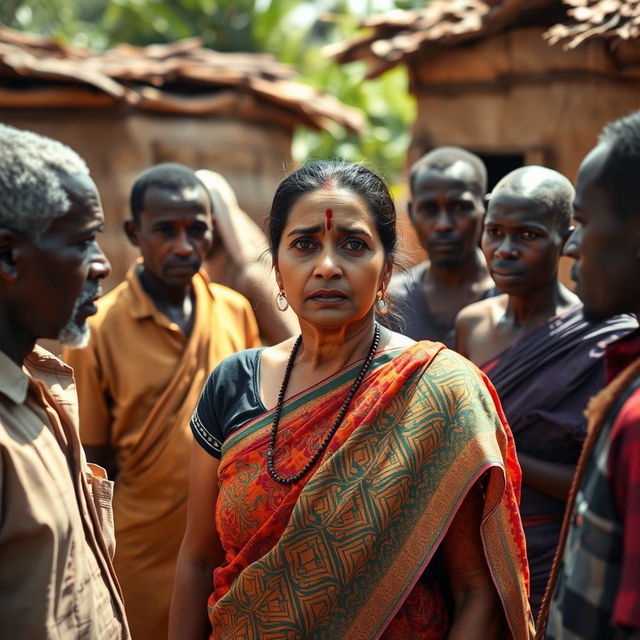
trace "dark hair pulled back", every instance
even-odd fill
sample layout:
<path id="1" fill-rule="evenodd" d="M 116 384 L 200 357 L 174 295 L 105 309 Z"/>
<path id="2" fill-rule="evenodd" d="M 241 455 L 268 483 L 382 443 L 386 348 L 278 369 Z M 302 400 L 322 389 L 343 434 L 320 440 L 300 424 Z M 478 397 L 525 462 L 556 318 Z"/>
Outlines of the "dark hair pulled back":
<path id="1" fill-rule="evenodd" d="M 348 190 L 362 198 L 366 203 L 373 218 L 387 258 L 393 258 L 397 245 L 396 228 L 396 214 L 394 202 L 387 186 L 383 179 L 374 172 L 360 164 L 341 161 L 309 161 L 281 181 L 276 190 L 268 219 L 268 232 L 270 248 L 273 260 L 277 261 L 278 247 L 291 210 L 299 198 L 318 189 L 330 187 Z"/>

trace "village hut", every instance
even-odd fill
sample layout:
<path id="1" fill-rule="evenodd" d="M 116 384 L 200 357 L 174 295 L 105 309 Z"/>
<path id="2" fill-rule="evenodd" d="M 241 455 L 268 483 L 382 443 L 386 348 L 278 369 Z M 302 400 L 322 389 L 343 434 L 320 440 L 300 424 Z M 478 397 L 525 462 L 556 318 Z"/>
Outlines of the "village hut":
<path id="1" fill-rule="evenodd" d="M 602 125 L 640 107 L 640 2 L 633 0 L 433 0 L 420 10 L 392 12 L 367 18 L 362 25 L 368 28 L 366 34 L 334 46 L 330 52 L 341 64 L 356 60 L 367 61 L 369 77 L 376 77 L 397 64 L 407 66 L 411 91 L 417 102 L 417 115 L 408 154 L 409 163 L 433 147 L 444 145 L 459 145 L 480 154 L 488 165 L 491 185 L 510 170 L 524 164 L 542 164 L 558 170 L 573 180 L 582 157 L 594 144 Z"/>
<path id="2" fill-rule="evenodd" d="M 101 243 L 113 266 L 106 290 L 122 279 L 136 252 L 125 240 L 121 223 L 129 216 L 128 197 L 135 176 L 148 167 L 159 162 L 174 161 L 196 168 L 212 169 L 224 175 L 235 191 L 241 207 L 260 224 L 269 207 L 276 184 L 292 166 L 291 147 L 294 130 L 298 125 L 320 131 L 339 126 L 360 132 L 364 122 L 360 112 L 296 80 L 293 70 L 277 62 L 269 54 L 221 53 L 203 47 L 199 38 L 140 48 L 124 44 L 103 53 L 0 27 L 0 121 L 56 138 L 75 148 L 87 161 L 102 197 L 107 223 Z"/>

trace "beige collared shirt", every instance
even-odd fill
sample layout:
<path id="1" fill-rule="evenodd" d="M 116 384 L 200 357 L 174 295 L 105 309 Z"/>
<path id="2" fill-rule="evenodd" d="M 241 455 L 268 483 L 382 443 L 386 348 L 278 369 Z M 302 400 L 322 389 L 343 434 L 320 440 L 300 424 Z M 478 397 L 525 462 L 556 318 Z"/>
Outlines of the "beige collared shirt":
<path id="1" fill-rule="evenodd" d="M 43 349 L 36 347 L 21 368 L 0 351 L 0 637 L 13 639 L 52 639 L 123 640 L 129 638 L 120 592 L 109 556 L 108 545 L 100 529 L 100 522 L 109 523 L 109 483 L 92 474 L 87 466 L 77 433 L 77 401 L 71 369 Z"/>

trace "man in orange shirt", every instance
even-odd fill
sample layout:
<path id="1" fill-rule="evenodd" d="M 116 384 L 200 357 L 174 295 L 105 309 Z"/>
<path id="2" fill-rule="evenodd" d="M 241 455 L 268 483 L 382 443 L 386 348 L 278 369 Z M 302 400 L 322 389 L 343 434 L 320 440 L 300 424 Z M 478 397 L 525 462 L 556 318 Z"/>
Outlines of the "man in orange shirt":
<path id="1" fill-rule="evenodd" d="M 149 168 L 135 181 L 130 198 L 132 218 L 124 224 L 130 242 L 141 249 L 141 258 L 131 267 L 125 281 L 98 302 L 98 314 L 90 321 L 91 339 L 87 349 L 66 351 L 65 358 L 75 369 L 80 403 L 80 432 L 88 458 L 110 468 L 116 476 L 114 507 L 117 549 L 114 566 L 121 583 L 134 640 L 165 638 L 177 554 L 185 528 L 191 436 L 188 423 L 208 374 L 219 361 L 231 353 L 259 345 L 257 325 L 248 300 L 228 288 L 209 282 L 200 268 L 210 246 L 213 232 L 212 207 L 207 191 L 191 169 L 177 164 L 162 164 Z"/>

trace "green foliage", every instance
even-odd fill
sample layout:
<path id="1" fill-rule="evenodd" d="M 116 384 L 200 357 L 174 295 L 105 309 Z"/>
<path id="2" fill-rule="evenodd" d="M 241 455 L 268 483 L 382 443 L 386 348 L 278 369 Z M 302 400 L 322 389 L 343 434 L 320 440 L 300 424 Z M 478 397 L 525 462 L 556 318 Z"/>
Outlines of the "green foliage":
<path id="1" fill-rule="evenodd" d="M 335 96 L 344 103 L 360 109 L 365 115 L 367 123 L 365 131 L 358 136 L 336 127 L 335 131 L 319 133 L 301 129 L 297 131 L 294 143 L 294 156 L 299 162 L 309 157 L 318 158 L 340 157 L 352 161 L 364 161 L 372 168 L 382 173 L 389 181 L 394 182 L 400 178 L 409 141 L 411 125 L 415 117 L 415 102 L 408 92 L 408 79 L 405 67 L 398 67 L 373 80 L 365 80 L 366 66 L 358 62 L 343 66 L 338 65 L 323 54 L 323 46 L 330 42 L 342 41 L 356 34 L 358 30 L 358 17 L 346 13 L 327 16 L 324 26 L 320 20 L 316 24 L 316 29 L 322 32 L 322 36 L 315 38 L 315 45 L 302 48 L 305 52 L 296 63 L 304 81 Z M 315 36 L 313 28 L 307 35 L 307 41 Z"/>
<path id="2" fill-rule="evenodd" d="M 103 50 L 123 42 L 139 45 L 171 41 L 196 35 L 202 38 L 205 46 L 221 51 L 269 52 L 282 62 L 293 65 L 301 75 L 301 80 L 331 94 L 346 104 L 359 108 L 365 115 L 368 127 L 360 137 L 344 131 L 338 126 L 331 132 L 317 133 L 299 128 L 294 141 L 295 159 L 340 157 L 355 161 L 364 160 L 392 181 L 397 180 L 401 173 L 415 111 L 414 103 L 407 90 L 407 76 L 404 67 L 396 68 L 375 80 L 364 80 L 365 68 L 360 62 L 338 67 L 322 50 L 330 42 L 342 41 L 357 34 L 359 21 L 365 15 L 395 8 L 407 9 L 425 4 L 422 0 L 81 0 L 1 0 L 0 5 L 0 22 L 19 29 L 58 36 L 62 40 Z"/>

